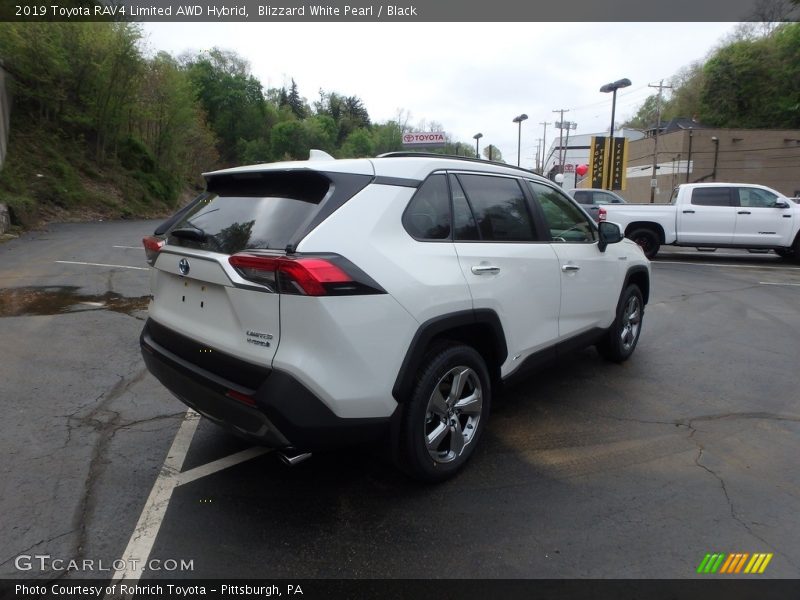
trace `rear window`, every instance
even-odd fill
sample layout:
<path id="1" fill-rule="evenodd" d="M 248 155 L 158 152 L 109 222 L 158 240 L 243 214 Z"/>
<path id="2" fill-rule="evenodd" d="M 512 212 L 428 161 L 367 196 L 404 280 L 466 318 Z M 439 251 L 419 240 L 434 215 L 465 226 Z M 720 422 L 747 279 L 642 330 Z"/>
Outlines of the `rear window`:
<path id="1" fill-rule="evenodd" d="M 705 206 L 732 206 L 731 192 L 730 188 L 722 187 L 708 187 L 706 188 L 696 188 L 692 191 L 691 204 Z"/>
<path id="2" fill-rule="evenodd" d="M 576 191 L 572 194 L 574 198 L 578 203 L 587 205 L 592 204 L 592 200 L 589 192 L 585 191 Z"/>
<path id="3" fill-rule="evenodd" d="M 323 175 L 314 171 L 295 171 L 214 176 L 208 181 L 207 194 L 172 226 L 169 233 L 169 244 L 229 254 L 251 249 L 285 249 L 318 212 L 320 203 L 329 191 L 332 182 Z"/>

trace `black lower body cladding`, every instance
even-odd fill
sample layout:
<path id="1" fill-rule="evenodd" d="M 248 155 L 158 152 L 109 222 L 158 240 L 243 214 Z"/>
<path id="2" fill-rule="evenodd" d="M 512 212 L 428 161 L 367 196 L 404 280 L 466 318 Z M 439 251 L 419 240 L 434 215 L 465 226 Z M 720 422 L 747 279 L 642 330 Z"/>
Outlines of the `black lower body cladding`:
<path id="1" fill-rule="evenodd" d="M 144 361 L 149 371 L 180 400 L 204 416 L 255 443 L 276 448 L 292 447 L 306 451 L 371 442 L 388 435 L 390 418 L 343 418 L 336 415 L 317 396 L 290 374 L 254 365 L 218 351 L 211 353 L 216 362 L 199 365 L 196 360 L 190 361 L 181 355 L 204 356 L 190 351 L 195 342 L 149 319 L 142 332 L 140 339 Z M 235 398 L 243 395 L 253 399 L 253 406 Z"/>

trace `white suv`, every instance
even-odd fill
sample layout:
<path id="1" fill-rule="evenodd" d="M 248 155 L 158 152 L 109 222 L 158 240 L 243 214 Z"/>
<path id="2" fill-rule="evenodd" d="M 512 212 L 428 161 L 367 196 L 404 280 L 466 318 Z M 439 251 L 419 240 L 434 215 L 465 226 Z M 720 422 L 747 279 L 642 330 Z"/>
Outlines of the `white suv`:
<path id="1" fill-rule="evenodd" d="M 381 440 L 389 442 L 398 465 L 414 477 L 435 482 L 453 475 L 472 454 L 487 423 L 492 395 L 499 385 L 573 348 L 594 344 L 611 361 L 627 360 L 636 346 L 650 289 L 650 267 L 636 243 L 623 239 L 614 223 L 596 223 L 559 188 L 529 171 L 482 160 L 396 152 L 373 159 L 335 160 L 324 155 L 321 159 L 240 167 L 205 174 L 208 190 L 144 240 L 150 264 L 153 299 L 141 338 L 144 359 L 150 371 L 182 401 L 210 419 L 255 442 L 279 449 L 293 459 L 323 447 Z"/>

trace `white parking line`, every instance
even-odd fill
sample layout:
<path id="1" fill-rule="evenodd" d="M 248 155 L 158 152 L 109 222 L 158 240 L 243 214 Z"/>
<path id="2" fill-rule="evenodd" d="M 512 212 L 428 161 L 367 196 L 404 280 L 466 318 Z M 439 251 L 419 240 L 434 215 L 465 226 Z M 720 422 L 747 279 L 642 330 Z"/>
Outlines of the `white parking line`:
<path id="1" fill-rule="evenodd" d="M 139 581 L 148 560 L 168 507 L 174 489 L 180 486 L 270 452 L 270 448 L 252 447 L 247 449 L 183 472 L 181 470 L 201 416 L 190 408 L 184 417 L 139 519 L 121 559 L 126 568 L 115 571 L 112 581 Z"/>
<path id="2" fill-rule="evenodd" d="M 270 448 L 255 446 L 204 465 L 199 466 L 178 475 L 177 480 L 176 487 L 189 483 L 198 479 L 204 477 L 272 451 Z"/>
<path id="3" fill-rule="evenodd" d="M 691 261 L 675 261 L 655 260 L 650 263 L 654 265 L 665 264 L 691 266 L 709 266 L 725 268 L 739 268 L 783 270 L 786 271 L 800 271 L 800 268 L 792 267 L 757 265 L 724 264 L 720 263 L 702 263 Z"/>
<path id="4" fill-rule="evenodd" d="M 186 413 L 173 442 L 127 546 L 122 558 L 125 568 L 115 572 L 112 580 L 137 580 L 141 577 L 143 563 L 148 559 L 168 506 L 173 491 L 176 486 L 176 479 L 179 474 L 201 416 L 190 408 Z"/>
<path id="5" fill-rule="evenodd" d="M 785 286 L 793 286 L 800 287 L 800 283 L 792 283 L 772 282 L 759 282 L 759 284 L 764 285 Z"/>
<path id="6" fill-rule="evenodd" d="M 132 266 L 126 265 L 118 265 L 98 263 L 85 262 L 73 261 L 62 261 L 58 260 L 54 263 L 65 264 L 71 264 L 78 265 L 93 266 L 113 268 L 122 268 L 138 270 L 149 270 L 149 268 Z"/>
<path id="7" fill-rule="evenodd" d="M 143 250 L 143 246 L 139 246 L 131 247 L 133 246 L 114 245 L 113 248 L 122 249 L 128 249 Z"/>

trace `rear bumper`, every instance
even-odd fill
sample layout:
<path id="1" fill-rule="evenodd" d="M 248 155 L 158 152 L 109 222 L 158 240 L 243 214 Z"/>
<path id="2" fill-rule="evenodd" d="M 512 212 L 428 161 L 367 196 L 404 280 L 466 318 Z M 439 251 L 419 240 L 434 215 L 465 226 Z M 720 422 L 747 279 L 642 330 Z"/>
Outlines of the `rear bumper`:
<path id="1" fill-rule="evenodd" d="M 276 448 L 296 448 L 302 450 L 312 450 L 377 441 L 388 434 L 390 417 L 361 419 L 338 417 L 317 397 L 297 379 L 283 371 L 256 368 L 251 364 L 220 353 L 214 353 L 225 367 L 218 373 L 213 372 L 214 364 L 205 359 L 202 367 L 187 359 L 192 356 L 192 346 L 197 345 L 189 339 L 149 319 L 145 325 L 140 338 L 143 358 L 148 370 L 180 400 L 207 418 L 258 444 Z M 232 381 L 237 372 L 247 373 L 244 382 Z M 251 398 L 254 407 L 231 396 Z M 237 361 L 241 363 L 241 369 L 236 369 Z M 254 376 L 254 370 L 260 373 L 261 377 Z"/>

